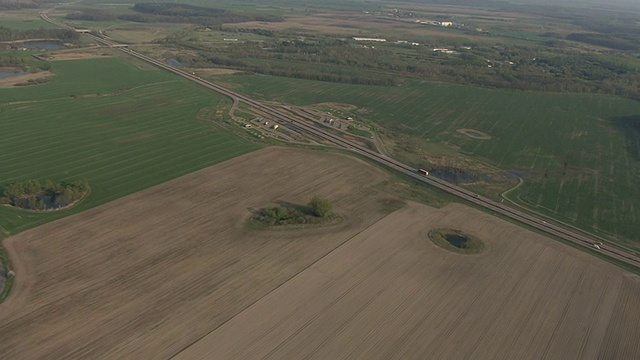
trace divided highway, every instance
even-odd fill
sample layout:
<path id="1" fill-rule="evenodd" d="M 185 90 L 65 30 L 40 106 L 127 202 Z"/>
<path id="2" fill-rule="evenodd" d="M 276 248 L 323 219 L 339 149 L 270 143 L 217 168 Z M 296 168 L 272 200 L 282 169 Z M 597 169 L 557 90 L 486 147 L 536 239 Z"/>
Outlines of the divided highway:
<path id="1" fill-rule="evenodd" d="M 640 254 L 624 249 L 609 242 L 603 244 L 602 240 L 576 229 L 568 228 L 547 222 L 541 218 L 518 210 L 498 202 L 484 198 L 470 191 L 436 178 L 419 174 L 417 169 L 352 142 L 334 133 L 324 130 L 309 122 L 304 117 L 297 115 L 268 106 L 239 93 L 234 92 L 214 83 L 202 79 L 194 74 L 172 66 L 128 48 L 126 44 L 122 44 L 105 37 L 87 33 L 85 34 L 97 42 L 107 46 L 115 48 L 134 57 L 181 76 L 217 92 L 249 105 L 280 120 L 284 124 L 296 131 L 312 135 L 359 154 L 429 185 L 440 189 L 448 193 L 520 222 L 578 245 L 586 247 L 599 252 L 612 258 L 640 268 Z M 45 12 L 40 15 L 45 20 L 57 25 L 75 30 L 74 28 L 49 18 Z"/>

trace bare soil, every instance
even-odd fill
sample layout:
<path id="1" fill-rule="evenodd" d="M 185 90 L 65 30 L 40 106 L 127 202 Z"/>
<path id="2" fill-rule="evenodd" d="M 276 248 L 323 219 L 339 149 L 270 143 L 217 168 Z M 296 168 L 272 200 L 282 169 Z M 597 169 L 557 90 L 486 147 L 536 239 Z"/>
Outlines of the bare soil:
<path id="1" fill-rule="evenodd" d="M 166 359 L 198 340 L 330 252 L 398 207 L 401 202 L 371 187 L 386 177 L 385 173 L 349 157 L 304 150 L 270 148 L 217 165 L 115 201 L 105 205 L 25 232 L 5 240 L 17 275 L 12 293 L 0 307 L 0 354 L 7 359 L 135 358 L 144 359 Z M 280 201 L 305 204 L 315 194 L 331 199 L 336 212 L 344 216 L 344 221 L 337 225 L 307 230 L 261 231 L 248 228 L 245 221 L 255 209 Z"/>
<path id="2" fill-rule="evenodd" d="M 414 203 L 406 204 L 371 187 L 388 177 L 384 172 L 347 156 L 296 149 L 269 148 L 231 160 L 115 201 L 108 204 L 34 229 L 5 240 L 17 274 L 13 292 L 0 308 L 0 355 L 12 359 L 130 358 L 155 359 L 239 359 L 360 358 L 365 359 L 640 358 L 640 314 L 640 278 L 586 254 L 476 210 L 456 204 L 437 209 Z M 306 230 L 260 231 L 244 226 L 251 211 L 277 201 L 306 203 L 313 194 L 328 197 L 346 221 L 335 226 Z M 437 247 L 428 238 L 429 229 L 448 226 L 479 237 L 488 249 L 477 256 L 458 255 Z"/>
<path id="3" fill-rule="evenodd" d="M 370 227 L 178 355 L 175 359 L 278 359 L 306 358 L 329 359 L 629 359 L 640 357 L 640 310 L 636 303 L 640 295 L 640 279 L 609 264 L 514 225 L 462 205 L 451 205 L 439 210 L 412 203 Z M 475 257 L 455 254 L 434 245 L 427 237 L 428 230 L 442 226 L 461 229 L 482 239 L 490 248 Z"/>

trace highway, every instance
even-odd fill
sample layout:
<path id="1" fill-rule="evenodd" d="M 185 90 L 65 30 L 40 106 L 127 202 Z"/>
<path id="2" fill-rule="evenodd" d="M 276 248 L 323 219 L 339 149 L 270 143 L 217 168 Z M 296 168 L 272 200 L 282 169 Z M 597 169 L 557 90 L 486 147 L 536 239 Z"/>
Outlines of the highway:
<path id="1" fill-rule="evenodd" d="M 630 265 L 640 268 L 640 254 L 633 252 L 574 228 L 569 228 L 548 222 L 544 219 L 518 210 L 501 203 L 479 196 L 473 192 L 440 179 L 419 174 L 417 169 L 350 141 L 336 134 L 309 123 L 304 116 L 297 115 L 263 104 L 244 95 L 230 90 L 212 82 L 203 79 L 191 73 L 164 63 L 158 60 L 135 51 L 122 44 L 103 36 L 85 33 L 97 42 L 106 46 L 112 47 L 129 55 L 181 76 L 219 93 L 228 96 L 236 101 L 243 102 L 261 111 L 274 117 L 295 131 L 312 135 L 375 161 L 387 167 L 400 172 L 424 183 L 442 190 L 450 194 L 552 235 L 556 236 L 573 243 L 590 249 Z M 41 13 L 42 19 L 51 23 L 74 30 L 74 28 L 49 18 L 46 13 Z"/>

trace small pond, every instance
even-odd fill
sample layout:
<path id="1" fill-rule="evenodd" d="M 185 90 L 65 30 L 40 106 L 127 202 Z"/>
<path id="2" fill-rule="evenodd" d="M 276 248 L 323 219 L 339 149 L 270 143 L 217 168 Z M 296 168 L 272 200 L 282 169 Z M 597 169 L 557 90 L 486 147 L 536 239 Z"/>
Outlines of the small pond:
<path id="1" fill-rule="evenodd" d="M 5 71 L 0 71 L 0 80 L 8 78 L 15 77 L 28 74 L 31 72 L 27 69 L 27 70 L 13 72 Z"/>
<path id="2" fill-rule="evenodd" d="M 45 208 L 46 210 L 57 209 L 61 208 L 61 205 L 55 202 L 55 196 L 48 194 L 43 194 L 36 196 L 36 201 L 41 201 L 45 204 Z M 22 201 L 22 208 L 26 209 L 30 209 L 27 198 L 23 198 Z"/>
<path id="3" fill-rule="evenodd" d="M 485 174 L 478 173 L 466 171 L 461 169 L 453 168 L 432 168 L 429 173 L 433 176 L 449 182 L 458 183 L 464 183 L 482 181 L 489 182 L 493 182 L 493 179 L 489 176 Z"/>
<path id="4" fill-rule="evenodd" d="M 168 64 L 174 67 L 180 68 L 184 66 L 177 60 L 172 58 L 170 59 L 168 59 L 167 62 Z"/>
<path id="5" fill-rule="evenodd" d="M 523 171 L 517 170 L 507 170 L 507 173 L 513 176 L 521 178 L 530 178 L 530 174 L 527 173 Z"/>
<path id="6" fill-rule="evenodd" d="M 447 234 L 444 239 L 452 245 L 458 248 L 464 248 L 467 241 L 467 240 L 464 236 L 456 234 Z"/>

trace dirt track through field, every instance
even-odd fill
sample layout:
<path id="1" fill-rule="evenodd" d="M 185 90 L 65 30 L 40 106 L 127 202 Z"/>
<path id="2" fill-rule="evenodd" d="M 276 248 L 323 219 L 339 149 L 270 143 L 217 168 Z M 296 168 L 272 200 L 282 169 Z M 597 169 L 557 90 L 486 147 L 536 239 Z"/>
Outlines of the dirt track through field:
<path id="1" fill-rule="evenodd" d="M 304 150 L 269 148 L 225 162 L 82 213 L 27 231 L 6 240 L 18 276 L 12 294 L 0 308 L 0 354 L 11 359 L 135 358 L 140 359 L 198 359 L 313 358 L 324 359 L 357 358 L 367 359 L 626 358 L 640 358 L 639 278 L 581 252 L 468 207 L 454 204 L 438 210 L 414 203 L 403 204 L 395 198 L 371 188 L 387 176 L 375 168 L 345 156 Z M 276 201 L 304 203 L 315 194 L 327 196 L 346 221 L 331 227 L 304 230 L 258 231 L 244 227 L 251 209 Z M 489 249 L 481 255 L 458 255 L 437 247 L 426 236 L 431 227 L 458 228 L 484 239 Z"/>

